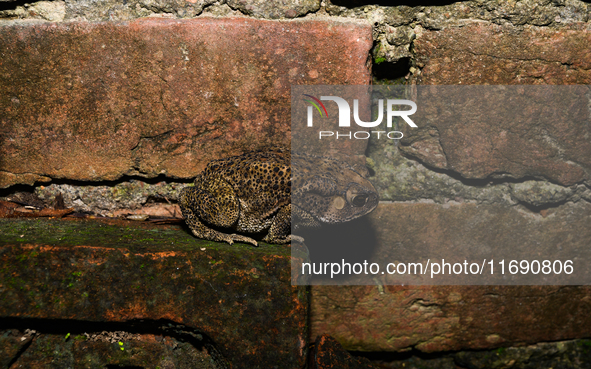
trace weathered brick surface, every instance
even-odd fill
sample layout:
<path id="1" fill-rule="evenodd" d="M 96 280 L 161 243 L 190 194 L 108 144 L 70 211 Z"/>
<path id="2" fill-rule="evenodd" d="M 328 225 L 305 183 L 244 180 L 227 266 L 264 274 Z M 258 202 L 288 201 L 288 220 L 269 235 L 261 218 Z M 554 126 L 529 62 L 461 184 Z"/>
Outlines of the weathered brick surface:
<path id="1" fill-rule="evenodd" d="M 302 367 L 306 356 L 308 297 L 304 290 L 290 285 L 290 248 L 286 246 L 261 245 L 257 248 L 237 244 L 233 246 L 197 240 L 177 227 L 152 227 L 123 222 L 106 223 L 93 221 L 43 220 L 0 220 L 0 316 L 7 318 L 37 319 L 57 319 L 96 322 L 127 322 L 140 319 L 155 321 L 162 319 L 188 327 L 208 338 L 233 368 L 271 368 L 282 362 L 282 367 Z"/>
<path id="2" fill-rule="evenodd" d="M 588 46 L 591 41 L 591 33 L 583 23 L 576 23 L 561 29 L 554 29 L 543 27 L 518 27 L 480 22 L 461 27 L 450 27 L 437 31 L 420 30 L 414 43 L 417 64 L 421 68 L 420 83 L 444 85 L 461 84 L 589 84 L 591 80 L 591 51 Z"/>
<path id="3" fill-rule="evenodd" d="M 381 264 L 394 261 L 413 262 L 424 262 L 428 259 L 439 263 L 443 259 L 456 262 L 468 259 L 469 263 L 495 260 L 494 275 L 485 267 L 486 272 L 473 277 L 464 273 L 460 275 L 439 275 L 432 281 L 428 273 L 414 284 L 531 284 L 591 284 L 591 272 L 585 266 L 591 259 L 589 248 L 591 241 L 591 204 L 582 201 L 577 204 L 570 203 L 537 213 L 515 207 L 496 205 L 464 203 L 446 204 L 404 203 L 382 204 L 369 216 L 370 230 L 374 230 L 376 244 L 371 257 Z M 508 261 L 513 260 L 573 260 L 574 270 L 571 274 L 560 273 L 556 280 L 550 275 L 527 273 L 513 278 L 508 269 Z M 503 276 L 498 262 L 504 258 L 507 264 Z M 412 278 L 406 281 L 404 277 L 397 283 L 410 283 Z"/>
<path id="4" fill-rule="evenodd" d="M 413 348 L 428 352 L 491 348 L 590 336 L 591 320 L 588 313 L 591 308 L 591 291 L 590 287 L 497 286 L 383 286 L 383 293 L 375 286 L 314 286 L 312 290 L 312 314 L 311 321 L 312 337 L 324 333 L 332 335 L 348 350 L 375 351 L 399 351 Z"/>
<path id="5" fill-rule="evenodd" d="M 0 145 L 0 187 L 56 178 L 99 181 L 117 179 L 124 175 L 194 177 L 209 160 L 269 144 L 290 144 L 290 84 L 367 84 L 371 78 L 366 62 L 372 42 L 370 26 L 364 23 L 332 21 L 268 21 L 239 18 L 202 18 L 192 20 L 146 19 L 129 22 L 38 24 L 2 26 L 0 34 Z"/>
<path id="6" fill-rule="evenodd" d="M 420 125 L 420 129 L 409 130 L 400 150 L 438 168 L 452 170 L 467 178 L 485 178 L 492 175 L 508 175 L 515 177 L 538 176 L 565 185 L 591 180 L 591 149 L 588 104 L 587 100 L 588 88 L 582 86 L 571 89 L 549 88 L 535 96 L 537 90 L 525 89 L 519 97 L 519 91 L 511 90 L 513 98 L 493 94 L 488 102 L 471 105 L 469 88 L 446 91 L 446 97 L 453 96 L 454 109 L 449 109 L 450 100 L 443 107 L 432 100 L 422 106 L 422 111 L 430 110 L 425 115 L 438 111 L 441 119 Z M 586 85 L 591 82 L 591 52 L 588 46 L 591 41 L 591 32 L 580 24 L 561 30 L 544 28 L 503 26 L 479 23 L 460 27 L 452 27 L 437 31 L 420 30 L 415 41 L 416 62 L 421 71 L 417 82 L 427 85 L 512 85 L 519 84 Z"/>
<path id="7" fill-rule="evenodd" d="M 413 347 L 427 352 L 453 350 L 490 348 L 538 342 L 590 337 L 591 333 L 591 288 L 583 286 L 399 286 L 413 282 L 423 284 L 430 283 L 428 274 L 418 280 L 411 277 L 396 284 L 387 274 L 375 276 L 371 283 L 383 283 L 385 286 L 312 286 L 311 338 L 324 333 L 333 336 L 348 350 L 377 351 L 396 351 Z M 584 251 L 589 248 L 591 237 L 589 229 L 591 209 L 589 205 L 565 205 L 549 210 L 542 215 L 496 205 L 459 204 L 453 205 L 393 203 L 380 205 L 368 218 L 362 238 L 357 236 L 360 230 L 339 230 L 344 234 L 333 252 L 350 253 L 349 262 L 355 257 L 382 264 L 390 262 L 425 262 L 429 256 L 432 262 L 457 258 L 471 262 L 469 255 L 478 252 L 480 264 L 483 257 L 496 260 L 496 275 L 500 275 L 498 261 L 507 257 L 512 250 L 529 250 L 525 259 L 560 259 L 561 251 L 570 248 Z M 577 272 L 587 273 L 587 262 L 580 259 L 582 252 L 573 254 Z M 462 275 L 452 275 L 446 284 L 462 282 Z M 532 282 L 541 285 L 547 276 L 539 273 Z M 417 253 L 419 249 L 427 250 L 427 255 Z M 511 278 L 506 268 L 506 277 Z"/>

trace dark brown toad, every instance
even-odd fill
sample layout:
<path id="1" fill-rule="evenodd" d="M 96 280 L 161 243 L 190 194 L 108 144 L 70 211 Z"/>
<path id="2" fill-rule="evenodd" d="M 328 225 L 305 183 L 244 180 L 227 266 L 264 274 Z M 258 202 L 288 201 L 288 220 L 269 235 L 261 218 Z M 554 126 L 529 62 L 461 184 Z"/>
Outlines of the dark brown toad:
<path id="1" fill-rule="evenodd" d="M 194 181 L 194 186 L 185 188 L 180 194 L 180 207 L 187 223 L 195 236 L 208 240 L 232 243 L 236 241 L 258 245 L 251 236 L 264 233 L 263 242 L 285 244 L 302 238 L 291 234 L 292 216 L 296 227 L 315 227 L 325 223 L 338 223 L 348 221 L 369 213 L 377 206 L 378 196 L 372 184 L 346 163 L 329 158 L 303 154 L 294 154 L 282 149 L 261 150 L 211 162 Z"/>

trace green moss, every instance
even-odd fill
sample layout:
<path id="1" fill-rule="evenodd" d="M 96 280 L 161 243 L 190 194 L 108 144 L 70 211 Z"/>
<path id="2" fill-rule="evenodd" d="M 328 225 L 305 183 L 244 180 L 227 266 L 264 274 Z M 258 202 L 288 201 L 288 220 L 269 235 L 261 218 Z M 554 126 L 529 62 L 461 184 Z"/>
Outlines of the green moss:
<path id="1" fill-rule="evenodd" d="M 383 57 L 378 57 L 374 59 L 374 61 L 376 64 L 380 64 L 387 61 L 387 59 Z"/>
<path id="2" fill-rule="evenodd" d="M 590 351 L 591 351 L 591 340 L 586 339 L 582 339 L 578 341 L 576 343 L 582 351 L 586 353 Z"/>
<path id="3" fill-rule="evenodd" d="M 125 221 L 106 221 L 94 219 L 74 220 L 46 219 L 0 219 L 0 245 L 21 245 L 28 244 L 70 246 L 90 246 L 128 249 L 132 251 L 139 251 L 156 252 L 165 250 L 170 251 L 193 251 L 204 248 L 218 250 L 225 250 L 239 253 L 245 249 L 258 254 L 277 254 L 286 255 L 290 253 L 290 248 L 286 246 L 272 245 L 261 242 L 259 247 L 238 243 L 233 245 L 197 239 L 181 226 L 155 226 L 137 222 Z M 21 262 L 25 262 L 38 256 L 38 249 L 20 253 L 17 260 Z"/>

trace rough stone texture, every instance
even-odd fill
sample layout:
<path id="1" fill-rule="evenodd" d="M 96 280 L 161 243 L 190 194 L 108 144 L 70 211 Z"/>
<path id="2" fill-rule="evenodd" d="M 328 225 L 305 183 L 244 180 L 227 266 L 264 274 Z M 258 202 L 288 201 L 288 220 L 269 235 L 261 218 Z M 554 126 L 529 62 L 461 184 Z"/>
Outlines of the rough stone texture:
<path id="1" fill-rule="evenodd" d="M 113 0 L 103 0 L 99 2 L 91 0 L 67 1 L 66 20 L 86 20 L 91 21 L 126 20 L 154 15 L 164 15 L 179 18 L 190 18 L 202 14 L 227 15 L 231 13 L 238 16 L 247 15 L 259 18 L 273 19 L 286 18 L 296 18 L 318 10 L 320 6 L 320 0 L 287 1 L 283 0 L 265 1 L 247 0 L 231 0 L 226 2 L 217 0 L 176 0 L 172 1 L 152 0 L 132 0 L 124 2 Z M 30 15 L 18 13 L 20 19 Z"/>
<path id="2" fill-rule="evenodd" d="M 170 1 L 154 0 L 132 0 L 128 1 L 108 0 L 77 0 L 73 1 L 40 1 L 29 4 L 21 4 L 12 9 L 0 10 L 0 18 L 11 20 L 18 19 L 41 19 L 53 22 L 70 21 L 104 21 L 127 20 L 150 16 L 163 16 L 181 18 L 191 18 L 201 14 L 205 8 L 217 2 L 217 0 L 174 0 Z"/>
<path id="3" fill-rule="evenodd" d="M 588 366 L 591 361 L 591 340 L 580 340 L 560 342 L 540 343 L 525 347 L 512 347 L 504 349 L 498 349 L 494 352 L 461 352 L 454 355 L 455 362 L 461 367 L 465 367 L 477 369 L 496 368 L 532 369 L 573 368 L 580 368 Z"/>
<path id="4" fill-rule="evenodd" d="M 160 174 L 180 178 L 193 178 L 210 159 L 237 153 L 268 144 L 290 144 L 290 84 L 368 84 L 370 75 L 365 61 L 372 43 L 369 25 L 352 22 L 318 21 L 268 21 L 234 18 L 224 19 L 204 18 L 192 20 L 145 19 L 127 23 L 74 23 L 3 26 L 0 33 L 0 82 L 2 115 L 0 137 L 0 186 L 58 178 L 94 181 L 117 179 L 124 175 L 156 176 Z"/>
<path id="5" fill-rule="evenodd" d="M 543 26 L 547 29 L 569 28 L 574 24 L 582 24 L 588 22 L 590 18 L 591 8 L 586 2 L 577 0 L 555 1 L 522 0 L 514 2 L 500 0 L 482 1 L 441 2 L 427 6 L 420 4 L 414 7 L 405 5 L 389 6 L 374 5 L 365 1 L 327 0 L 325 10 L 329 15 L 365 19 L 374 25 L 373 32 L 376 45 L 373 50 L 374 62 L 378 64 L 389 62 L 387 66 L 383 66 L 379 69 L 397 68 L 392 64 L 401 61 L 406 65 L 405 59 L 410 58 L 412 63 L 415 56 L 420 57 L 411 46 L 414 33 L 412 29 L 418 26 L 417 30 L 427 29 L 432 31 L 446 29 L 459 28 L 472 23 L 496 24 L 506 26 Z M 410 73 L 415 73 L 416 69 L 412 67 Z M 386 78 L 377 78 L 388 83 Z"/>
<path id="6" fill-rule="evenodd" d="M 307 14 L 307 13 L 317 11 L 320 7 L 320 0 L 302 0 L 298 1 L 284 0 L 227 0 L 226 3 L 232 8 L 237 9 L 246 14 L 258 17 L 271 19 L 284 18 L 293 18 Z"/>
<path id="7" fill-rule="evenodd" d="M 590 319 L 588 312 L 591 307 L 591 291 L 590 287 L 462 286 L 412 287 L 384 286 L 382 292 L 375 286 L 315 286 L 312 290 L 312 305 L 311 330 L 312 336 L 322 333 L 333 335 L 347 350 L 372 351 L 400 351 L 412 348 L 427 352 L 491 348 L 589 336 Z"/>
<path id="8" fill-rule="evenodd" d="M 572 196 L 573 192 L 572 189 L 553 184 L 548 182 L 530 181 L 524 181 L 526 182 L 516 183 L 511 185 L 513 195 L 517 200 L 530 205 L 539 207 L 550 204 L 558 204 L 563 202 Z"/>
<path id="9" fill-rule="evenodd" d="M 186 326 L 198 332 L 203 342 L 210 342 L 234 368 L 271 368 L 282 362 L 288 367 L 300 367 L 306 358 L 307 322 L 308 307 L 306 290 L 290 285 L 290 247 L 264 244 L 257 248 L 238 244 L 233 246 L 197 240 L 177 227 L 156 227 L 127 222 L 116 222 L 40 220 L 0 220 L 2 232 L 0 239 L 0 315 L 14 319 L 61 319 L 96 322 L 128 322 L 135 319 L 156 320 L 163 319 Z"/>
<path id="10" fill-rule="evenodd" d="M 24 6 L 17 6 L 13 9 L 4 10 L 0 10 L 0 19 L 39 19 L 54 22 L 60 22 L 64 20 L 66 12 L 66 4 L 62 1 L 39 1 L 32 4 L 24 4 Z"/>
<path id="11" fill-rule="evenodd" d="M 576 369 L 588 366 L 591 359 L 591 341 L 587 339 L 574 340 L 544 343 L 519 347 L 503 347 L 491 350 L 464 351 L 449 353 L 444 353 L 440 355 L 415 352 L 411 354 L 404 353 L 375 355 L 381 359 L 372 360 L 372 364 L 383 369 L 454 369 L 463 368 L 478 369 L 501 368 L 524 369 Z M 373 357 L 370 353 L 367 357 Z"/>
<path id="12" fill-rule="evenodd" d="M 41 186 L 35 187 L 35 193 L 44 203 L 46 207 L 51 206 L 52 201 L 59 193 L 63 196 L 65 208 L 72 208 L 78 212 L 88 212 L 108 216 L 124 212 L 143 213 L 148 213 L 149 208 L 159 205 L 164 216 L 183 218 L 180 209 L 176 204 L 180 191 L 187 185 L 183 183 L 167 182 L 149 183 L 137 180 L 120 182 L 113 186 L 77 186 L 66 184 L 52 184 L 48 186 Z M 8 196 L 7 200 L 19 200 L 12 197 Z"/>
<path id="13" fill-rule="evenodd" d="M 367 1 L 351 0 L 326 0 L 326 10 L 331 15 L 370 19 L 376 21 L 378 27 L 385 25 L 397 27 L 411 24 L 420 25 L 424 28 L 432 30 L 439 30 L 448 27 L 459 27 L 475 21 L 484 21 L 495 24 L 546 26 L 554 28 L 559 28 L 573 23 L 589 21 L 591 9 L 586 2 L 577 0 L 544 1 L 534 0 L 522 0 L 514 2 L 509 2 L 501 0 L 481 1 L 438 2 L 426 7 L 421 3 L 414 7 L 405 5 L 391 6 L 374 5 Z"/>
<path id="14" fill-rule="evenodd" d="M 348 350 L 373 351 L 398 351 L 414 348 L 427 352 L 489 348 L 586 337 L 590 335 L 591 288 L 587 286 L 411 286 L 387 285 L 394 280 L 389 275 L 377 275 L 370 283 L 383 286 L 312 286 L 311 335 L 330 334 Z M 382 204 L 367 217 L 363 232 L 351 225 L 339 229 L 339 237 L 334 250 L 329 251 L 345 258 L 346 262 L 425 262 L 428 256 L 433 261 L 470 258 L 469 253 L 479 255 L 478 263 L 484 257 L 498 261 L 508 257 L 510 251 L 529 245 L 528 261 L 537 258 L 561 259 L 560 251 L 569 248 L 589 249 L 591 205 L 583 203 L 578 205 L 566 204 L 539 214 L 499 205 L 407 203 Z M 428 275 L 415 278 L 404 276 L 401 283 L 433 283 Z M 456 274 L 441 284 L 462 283 L 462 276 Z M 576 269 L 586 275 L 586 261 L 580 261 Z M 314 258 L 313 240 L 306 238 L 313 262 Z M 538 275 L 532 283 L 543 283 L 545 276 Z M 418 249 L 427 249 L 427 255 L 418 256 Z M 503 279 L 491 283 L 505 283 Z"/>
<path id="15" fill-rule="evenodd" d="M 477 109 L 462 97 L 454 102 L 465 106 L 465 110 L 449 120 L 443 118 L 423 125 L 417 130 L 409 130 L 401 148 L 403 152 L 437 168 L 450 169 L 466 178 L 485 178 L 492 175 L 500 175 L 516 177 L 532 176 L 541 177 L 563 185 L 570 185 L 585 181 L 588 185 L 591 178 L 591 145 L 590 140 L 588 100 L 588 89 L 584 87 L 568 91 L 550 86 L 536 102 L 516 99 L 512 105 L 503 100 L 490 99 L 491 106 L 497 107 L 494 125 L 484 111 Z M 447 28 L 440 31 L 419 30 L 415 41 L 416 65 L 421 68 L 418 81 L 423 84 L 455 85 L 460 84 L 587 84 L 591 81 L 591 55 L 587 46 L 591 40 L 591 33 L 580 25 L 558 30 L 544 28 L 504 26 L 485 24 L 471 24 L 464 27 Z M 573 113 L 572 119 L 552 120 L 552 113 L 543 110 L 558 101 L 564 102 L 563 109 Z M 521 119 L 521 112 L 530 113 L 543 112 L 538 119 Z M 431 112 L 438 110 L 436 102 L 425 109 Z M 471 122 L 468 126 L 459 116 Z"/>
<path id="16" fill-rule="evenodd" d="M 163 15 L 181 18 L 190 18 L 199 15 L 208 6 L 216 2 L 216 0 L 174 0 L 170 1 L 156 0 L 133 0 L 124 2 L 115 0 L 103 0 L 98 3 L 92 0 L 77 0 L 67 2 L 66 20 L 73 20 L 104 21 L 131 19 L 153 15 Z"/>
<path id="17" fill-rule="evenodd" d="M 98 334 L 36 334 L 26 349 L 17 355 L 12 355 L 8 352 L 1 352 L 13 360 L 13 368 L 102 368 L 117 367 L 191 369 L 212 369 L 223 368 L 223 364 L 217 365 L 206 349 L 193 347 L 190 343 L 177 340 L 173 337 L 150 334 L 129 334 L 125 332 L 101 332 L 104 337 L 111 335 L 117 339 L 97 339 Z M 10 331 L 14 337 L 14 329 Z"/>
<path id="18" fill-rule="evenodd" d="M 379 36 L 377 41 L 378 45 L 373 50 L 374 61 L 378 64 L 385 62 L 395 62 L 403 58 L 412 58 L 413 56 L 410 50 L 411 42 L 415 37 L 414 31 L 408 27 L 395 27 L 385 26 L 385 32 Z"/>
<path id="19" fill-rule="evenodd" d="M 3 329 L 0 334 L 0 354 L 0 366 L 3 368 L 9 368 L 11 363 L 22 351 L 26 346 L 30 344 L 34 334 L 29 328 L 24 333 L 16 329 Z"/>

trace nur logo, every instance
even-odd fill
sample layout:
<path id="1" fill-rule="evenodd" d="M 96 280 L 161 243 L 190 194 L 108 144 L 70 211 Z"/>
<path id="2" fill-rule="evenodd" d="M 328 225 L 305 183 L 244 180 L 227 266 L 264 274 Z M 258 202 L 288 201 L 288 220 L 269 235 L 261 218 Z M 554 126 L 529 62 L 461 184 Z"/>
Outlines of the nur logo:
<path id="1" fill-rule="evenodd" d="M 325 116 L 328 117 L 328 114 L 326 109 L 324 105 L 320 100 L 315 97 L 311 95 L 305 94 L 302 95 L 305 96 L 309 98 L 310 99 L 304 99 L 304 101 L 311 103 L 317 110 L 320 114 L 322 118 L 324 116 L 323 115 L 322 111 L 324 111 Z M 313 111 L 311 106 L 308 106 L 308 126 L 311 126 L 312 116 Z M 321 111 L 320 107 L 323 107 Z"/>
<path id="2" fill-rule="evenodd" d="M 328 101 L 333 101 L 337 104 L 339 113 L 339 127 L 351 127 L 351 109 L 349 103 L 343 98 L 336 96 L 321 96 L 320 99 L 308 94 L 303 94 L 304 100 L 312 105 L 307 107 L 307 127 L 313 127 L 313 112 L 315 107 L 321 117 L 328 117 L 327 110 L 321 100 Z M 397 116 L 402 118 L 410 127 L 417 128 L 417 125 L 408 117 L 417 111 L 417 107 L 416 103 L 410 100 L 394 99 L 386 99 L 386 109 L 387 127 L 392 128 L 393 117 Z M 319 138 L 335 136 L 337 138 L 344 137 L 360 139 L 367 139 L 373 134 L 377 134 L 378 138 L 383 134 L 391 139 L 399 139 L 403 137 L 402 132 L 398 131 L 362 131 L 343 133 L 336 131 L 320 131 Z M 353 119 L 358 126 L 365 128 L 373 128 L 378 126 L 382 123 L 384 116 L 384 99 L 379 99 L 377 104 L 378 110 L 377 119 L 366 123 L 359 118 L 359 103 L 358 99 L 353 99 Z M 395 110 L 393 106 L 410 106 L 410 110 Z"/>

